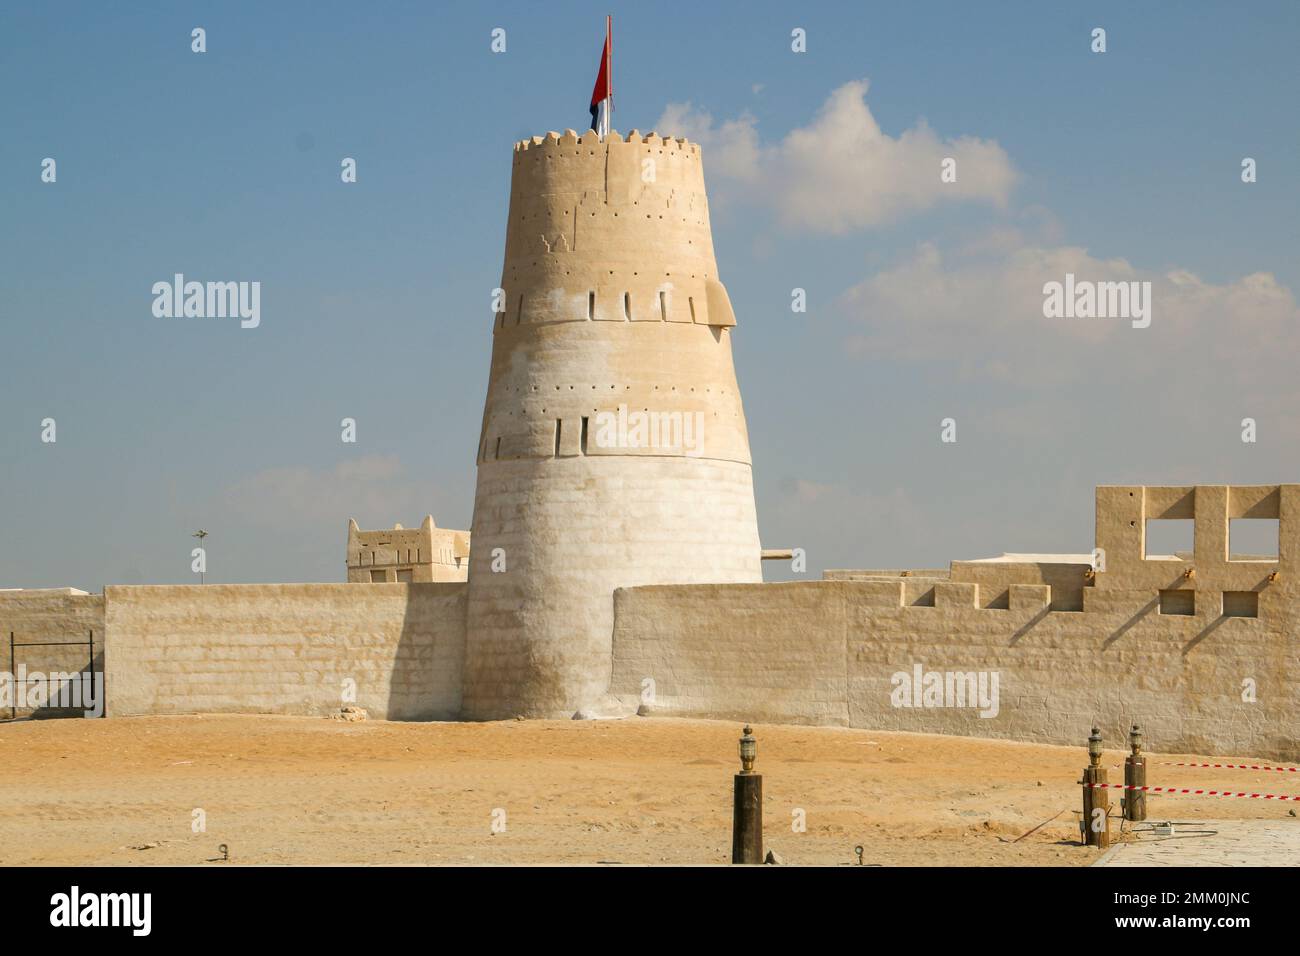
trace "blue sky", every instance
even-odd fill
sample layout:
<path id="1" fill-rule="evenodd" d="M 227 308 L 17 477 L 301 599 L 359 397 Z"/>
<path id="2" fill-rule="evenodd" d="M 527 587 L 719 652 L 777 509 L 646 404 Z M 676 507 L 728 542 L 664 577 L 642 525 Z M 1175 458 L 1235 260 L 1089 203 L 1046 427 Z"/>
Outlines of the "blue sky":
<path id="1" fill-rule="evenodd" d="M 207 528 L 211 581 L 341 580 L 347 517 L 374 528 L 432 513 L 441 526 L 468 528 L 490 343 L 489 293 L 499 282 L 513 140 L 584 123 L 607 11 L 615 15 L 615 127 L 689 134 L 703 141 L 720 271 L 736 307 L 735 357 L 748 415 L 763 545 L 806 548 L 813 575 L 825 567 L 925 566 L 1006 551 L 1084 551 L 1091 547 L 1093 484 L 1300 481 L 1295 290 L 1300 287 L 1299 7 L 1292 3 L 1013 4 L 143 3 L 127 6 L 50 3 L 0 11 L 0 539 L 0 588 L 190 581 L 190 531 Z M 1037 289 L 1066 272 L 1153 282 L 1154 322 L 1044 319 Z M 262 282 L 262 324 L 154 318 L 150 287 L 173 275 Z M 965 194 L 930 194 L 927 146 L 958 156 Z M 798 132 L 827 138 L 827 149 L 809 158 Z M 358 420 L 358 444 L 339 442 L 341 418 Z M 343 156 L 358 159 L 358 183 L 339 182 Z M 790 312 L 793 287 L 807 289 L 808 313 Z M 957 443 L 939 442 L 942 418 L 957 420 Z M 190 52 L 193 27 L 206 28 L 208 53 Z M 1241 158 L 1257 160 L 1258 182 L 1241 183 Z M 1258 442 L 1240 441 L 1242 418 L 1258 420 Z M 1090 52 L 1092 28 L 1107 29 L 1107 52 Z M 830 229 L 821 206 L 846 210 L 847 222 Z M 790 51 L 792 28 L 807 30 L 807 53 Z M 40 182 L 43 158 L 57 160 L 57 183 Z M 506 29 L 507 52 L 490 52 L 492 28 Z M 40 442 L 45 417 L 57 420 L 57 443 Z"/>

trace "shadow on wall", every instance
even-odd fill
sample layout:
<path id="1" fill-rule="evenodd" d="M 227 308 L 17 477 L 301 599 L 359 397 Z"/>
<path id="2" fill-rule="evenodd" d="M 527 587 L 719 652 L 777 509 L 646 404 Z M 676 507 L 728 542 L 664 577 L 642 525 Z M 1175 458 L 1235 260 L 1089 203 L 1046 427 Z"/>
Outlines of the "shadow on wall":
<path id="1" fill-rule="evenodd" d="M 465 640 L 466 582 L 418 583 L 400 585 L 356 585 L 360 587 L 404 587 L 408 594 L 388 676 L 386 719 L 420 721 L 457 719 L 461 706 L 461 687 Z"/>
<path id="2" fill-rule="evenodd" d="M 75 634 L 57 634 L 5 632 L 4 669 L 10 676 L 9 694 L 0 713 L 0 719 L 23 718 L 38 719 L 61 718 L 83 718 L 88 711 L 95 711 L 103 693 L 104 652 L 101 632 L 94 633 L 92 644 L 90 631 L 79 640 Z"/>

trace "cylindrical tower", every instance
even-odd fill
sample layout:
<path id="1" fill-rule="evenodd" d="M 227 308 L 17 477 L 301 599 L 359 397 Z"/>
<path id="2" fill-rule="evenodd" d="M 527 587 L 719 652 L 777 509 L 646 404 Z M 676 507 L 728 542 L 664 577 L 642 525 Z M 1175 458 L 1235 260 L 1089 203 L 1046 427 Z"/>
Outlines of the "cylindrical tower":
<path id="1" fill-rule="evenodd" d="M 607 691 L 611 669 L 613 593 L 617 587 L 668 583 L 759 582 L 760 555 L 746 426 L 731 355 L 732 308 L 715 265 L 699 145 L 657 136 L 565 132 L 516 143 L 499 312 L 494 313 L 492 359 L 480 441 L 471 549 L 463 717 L 568 717 Z"/>

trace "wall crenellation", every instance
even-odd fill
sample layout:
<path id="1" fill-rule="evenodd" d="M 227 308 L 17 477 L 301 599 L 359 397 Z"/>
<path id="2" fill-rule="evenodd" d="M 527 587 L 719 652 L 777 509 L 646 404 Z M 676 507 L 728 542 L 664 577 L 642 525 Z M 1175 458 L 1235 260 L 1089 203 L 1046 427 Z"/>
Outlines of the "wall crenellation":
<path id="1" fill-rule="evenodd" d="M 630 702 L 653 685 L 655 713 L 842 724 L 860 727 L 1067 742 L 1092 725 L 1120 734 L 1136 719 L 1170 751 L 1300 759 L 1293 728 L 1300 724 L 1300 642 L 1296 638 L 1300 600 L 1300 484 L 1246 486 L 1100 486 L 1096 491 L 1097 549 L 1089 554 L 1007 554 L 998 558 L 953 562 L 949 570 L 827 571 L 822 581 L 776 585 L 631 588 L 617 593 L 612 692 Z M 891 696 L 894 678 L 915 668 L 999 676 L 1000 704 L 986 717 L 969 708 L 899 706 Z M 1277 554 L 1234 556 L 1228 523 L 1246 519 L 1277 521 Z M 1189 520 L 1195 528 L 1189 548 L 1174 554 L 1148 553 L 1147 522 Z"/>
<path id="2" fill-rule="evenodd" d="M 608 686 L 615 699 L 635 706 L 652 686 L 651 713 L 948 733 L 1064 743 L 1094 724 L 1117 735 L 1136 719 L 1170 751 L 1300 760 L 1294 730 L 1300 723 L 1300 578 L 1300 484 L 1266 486 L 1098 487 L 1098 541 L 1109 541 L 1104 570 L 1087 555 L 1009 555 L 926 570 L 827 571 L 825 580 L 787 583 L 654 583 L 681 577 L 680 556 L 656 536 L 632 553 L 647 585 L 611 585 L 611 647 L 586 663 L 612 668 Z M 464 657 L 471 642 L 466 584 L 228 585 L 107 588 L 102 596 L 62 590 L 0 592 L 0 632 L 73 640 L 68 648 L 20 650 L 19 662 L 30 668 L 83 668 L 81 636 L 95 630 L 97 665 L 109 669 L 109 714 L 204 712 L 329 713 L 341 704 L 340 689 L 355 681 L 360 705 L 388 719 L 452 719 L 461 711 Z M 508 549 L 514 582 L 554 584 L 551 549 L 559 548 L 574 585 L 588 590 L 555 603 L 566 623 L 605 625 L 584 597 L 602 597 L 610 566 L 625 558 L 627 545 L 602 546 L 612 512 L 639 526 L 661 528 L 666 514 L 693 515 L 690 501 L 665 499 L 659 483 L 667 481 L 726 522 L 683 521 L 672 542 L 695 554 L 728 542 L 708 575 L 742 577 L 748 536 L 748 469 L 705 460 L 672 464 L 653 458 L 621 473 L 617 489 L 578 490 L 594 474 L 577 459 L 496 461 L 482 471 L 488 493 L 510 513 L 521 474 L 532 480 L 559 472 L 561 487 L 581 501 L 557 538 L 547 541 L 533 528 L 495 541 Z M 891 698 L 891 677 L 915 669 L 998 674 L 1001 700 L 987 720 L 971 709 L 899 707 Z M 1234 559 L 1225 524 L 1238 518 L 1277 521 L 1278 554 Z M 1177 555 L 1144 554 L 1142 525 L 1147 520 L 1191 520 L 1197 530 L 1189 550 Z M 383 554 L 413 540 L 413 531 L 395 527 L 349 542 Z M 515 621 L 509 593 L 488 618 L 502 631 Z M 518 668 L 490 657 L 499 682 L 517 680 Z"/>
<path id="3" fill-rule="evenodd" d="M 530 152 L 537 147 L 548 148 L 570 148 L 586 145 L 589 149 L 610 144 L 621 144 L 627 146 L 644 145 L 652 147 L 661 147 L 667 150 L 699 157 L 700 146 L 686 139 L 662 136 L 653 131 L 643 135 L 636 129 L 624 135 L 616 131 L 611 131 L 603 142 L 594 131 L 588 130 L 581 134 L 572 129 L 567 129 L 562 133 L 550 131 L 543 136 L 534 136 L 514 143 L 514 152 L 519 153 Z"/>

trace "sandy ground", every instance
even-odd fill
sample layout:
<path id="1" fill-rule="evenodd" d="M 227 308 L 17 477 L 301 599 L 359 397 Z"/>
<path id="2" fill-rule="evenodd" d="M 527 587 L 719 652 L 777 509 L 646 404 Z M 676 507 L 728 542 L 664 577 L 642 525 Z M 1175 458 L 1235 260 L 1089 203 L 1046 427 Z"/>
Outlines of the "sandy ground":
<path id="1" fill-rule="evenodd" d="M 234 864 L 715 864 L 730 860 L 731 776 L 737 768 L 738 723 L 657 718 L 594 722 L 401 723 L 259 716 L 197 716 L 27 721 L 0 724 L 0 864 L 211 864 L 224 842 Z M 865 862 L 889 865 L 1088 865 L 1100 854 L 1077 845 L 1078 772 L 1086 760 L 1083 748 L 830 728 L 760 726 L 758 768 L 764 775 L 765 843 L 792 864 L 855 865 L 854 845 L 865 846 Z M 1151 797 L 1152 815 L 1190 821 L 1265 820 L 1300 828 L 1291 804 L 1241 799 Z M 1300 774 L 1152 768 L 1150 783 L 1300 792 Z M 206 833 L 192 831 L 196 808 L 206 816 Z M 807 832 L 792 832 L 796 809 L 804 812 Z M 504 811 L 505 832 L 493 834 L 494 811 Z M 1058 812 L 1055 820 L 1017 842 L 1011 842 Z M 1122 753 L 1107 752 L 1105 765 L 1121 763 Z"/>

